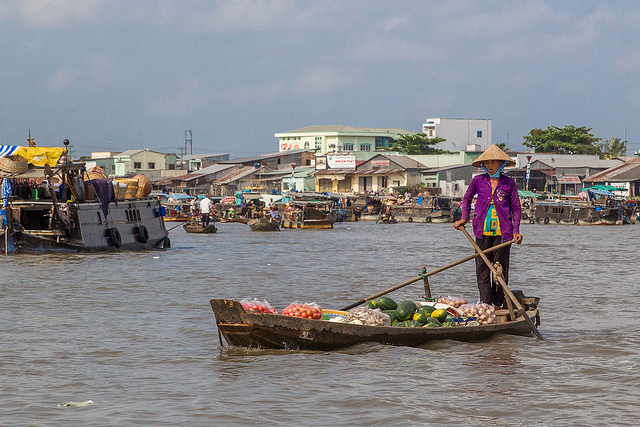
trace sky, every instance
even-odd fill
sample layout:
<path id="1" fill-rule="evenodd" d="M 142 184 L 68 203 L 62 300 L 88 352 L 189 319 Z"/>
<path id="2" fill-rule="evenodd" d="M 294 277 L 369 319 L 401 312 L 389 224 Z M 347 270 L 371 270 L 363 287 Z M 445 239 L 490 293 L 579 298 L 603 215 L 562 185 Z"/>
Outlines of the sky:
<path id="1" fill-rule="evenodd" d="M 357 127 L 392 127 L 418 133 L 428 117 L 492 119 L 493 143 L 506 142 L 511 150 L 521 150 L 523 138 L 532 129 L 566 125 L 585 126 L 602 139 L 627 138 L 629 155 L 640 148 L 640 1 L 466 1 L 287 0 L 239 1 L 0 0 L 0 144 L 25 145 L 29 130 L 39 146 L 60 146 L 63 139 L 70 139 L 75 155 L 140 148 L 173 153 L 185 145 L 185 130 L 192 130 L 193 153 L 228 153 L 234 158 L 277 152 L 279 143 L 273 134 L 314 125 L 345 125 Z"/>

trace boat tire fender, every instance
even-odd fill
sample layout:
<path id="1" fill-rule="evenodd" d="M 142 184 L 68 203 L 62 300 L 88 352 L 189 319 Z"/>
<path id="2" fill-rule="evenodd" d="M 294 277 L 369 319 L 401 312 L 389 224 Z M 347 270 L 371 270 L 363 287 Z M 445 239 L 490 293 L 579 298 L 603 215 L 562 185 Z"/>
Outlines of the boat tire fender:
<path id="1" fill-rule="evenodd" d="M 288 227 L 291 229 L 293 228 L 293 224 L 292 221 L 289 221 Z"/>
<path id="2" fill-rule="evenodd" d="M 163 243 L 162 244 L 165 249 L 171 248 L 171 241 L 169 237 L 168 236 L 163 239 Z"/>
<path id="3" fill-rule="evenodd" d="M 579 221 L 578 220 L 576 217 L 573 221 L 574 224 L 577 225 Z"/>
<path id="4" fill-rule="evenodd" d="M 412 223 L 413 222 L 413 218 L 411 217 L 409 217 L 408 220 L 409 223 Z"/>
<path id="5" fill-rule="evenodd" d="M 145 225 L 140 225 L 138 228 L 138 233 L 137 231 L 138 238 L 141 243 L 148 243 L 149 241 L 149 234 L 148 230 Z"/>
<path id="6" fill-rule="evenodd" d="M 534 224 L 536 222 L 534 218 L 530 218 L 529 222 L 530 224 Z"/>
<path id="7" fill-rule="evenodd" d="M 431 217 L 429 216 L 427 216 L 425 222 L 427 223 L 431 223 Z"/>
<path id="8" fill-rule="evenodd" d="M 555 222 L 558 223 L 560 223 L 561 219 L 559 216 L 558 218 L 556 218 Z"/>
<path id="9" fill-rule="evenodd" d="M 121 236 L 117 228 L 113 227 L 109 229 L 109 236 L 111 240 L 112 245 L 117 248 L 121 248 L 122 242 Z"/>
<path id="10" fill-rule="evenodd" d="M 544 224 L 549 224 L 550 220 L 549 217 L 545 217 L 544 220 Z"/>

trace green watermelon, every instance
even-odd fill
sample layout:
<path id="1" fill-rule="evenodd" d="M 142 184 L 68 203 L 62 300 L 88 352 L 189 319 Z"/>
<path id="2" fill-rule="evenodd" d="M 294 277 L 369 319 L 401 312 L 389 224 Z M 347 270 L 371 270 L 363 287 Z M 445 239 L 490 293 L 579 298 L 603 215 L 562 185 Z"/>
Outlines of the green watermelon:
<path id="1" fill-rule="evenodd" d="M 447 311 L 443 309 L 438 309 L 434 311 L 433 311 L 431 315 L 431 317 L 436 319 L 440 322 L 443 322 L 447 317 Z"/>
<path id="2" fill-rule="evenodd" d="M 412 319 L 419 322 L 422 325 L 426 324 L 429 317 L 429 315 L 423 312 L 419 311 L 413 315 Z"/>
<path id="3" fill-rule="evenodd" d="M 445 327 L 453 327 L 457 326 L 456 322 L 452 320 L 447 319 L 446 321 L 442 323 L 442 326 Z"/>
<path id="4" fill-rule="evenodd" d="M 405 321 L 406 327 L 421 327 L 423 326 L 419 321 L 415 320 L 407 320 L 409 321 Z"/>
<path id="5" fill-rule="evenodd" d="M 394 323 L 398 322 L 397 314 L 395 310 L 384 310 L 383 313 L 388 315 L 390 318 L 391 325 L 394 325 Z"/>
<path id="6" fill-rule="evenodd" d="M 364 305 L 365 307 L 370 309 L 374 309 L 378 308 L 378 305 L 376 301 L 374 300 L 367 300 Z"/>
<path id="7" fill-rule="evenodd" d="M 411 301 L 403 301 L 398 304 L 396 309 L 398 316 L 398 320 L 407 320 L 411 319 L 416 310 L 415 304 Z"/>
<path id="8" fill-rule="evenodd" d="M 421 312 L 423 312 L 430 316 L 433 311 L 435 311 L 435 307 L 428 305 L 423 305 L 419 307 L 418 306 L 418 311 Z"/>
<path id="9" fill-rule="evenodd" d="M 397 307 L 397 303 L 392 299 L 388 297 L 381 297 L 376 301 L 378 308 L 379 308 L 383 311 L 388 310 L 395 310 Z"/>
<path id="10" fill-rule="evenodd" d="M 425 323 L 427 324 L 423 325 L 423 327 L 438 327 L 441 326 L 433 323 Z"/>
<path id="11" fill-rule="evenodd" d="M 406 323 L 404 322 L 398 321 L 392 326 L 397 327 L 406 327 Z"/>
<path id="12" fill-rule="evenodd" d="M 431 317 L 427 319 L 427 325 L 437 326 L 441 326 L 441 322 L 435 318 Z"/>

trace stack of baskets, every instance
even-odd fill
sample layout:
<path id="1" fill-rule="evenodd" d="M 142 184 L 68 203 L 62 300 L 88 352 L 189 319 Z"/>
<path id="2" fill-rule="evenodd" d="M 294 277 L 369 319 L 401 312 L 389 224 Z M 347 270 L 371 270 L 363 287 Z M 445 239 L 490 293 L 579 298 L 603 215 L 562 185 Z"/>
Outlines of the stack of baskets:
<path id="1" fill-rule="evenodd" d="M 0 157 L 0 171 L 10 175 L 25 173 L 28 169 L 28 161 L 21 156 L 17 155 L 6 156 Z"/>
<path id="2" fill-rule="evenodd" d="M 85 172 L 85 180 L 99 179 L 100 180 L 106 180 L 108 179 L 106 174 L 103 168 L 97 166 L 92 168 L 91 168 Z"/>
<path id="3" fill-rule="evenodd" d="M 148 197 L 152 190 L 152 185 L 150 180 L 143 174 L 139 175 L 133 176 L 133 179 L 137 180 L 138 190 L 136 197 L 139 198 L 144 198 Z"/>
<path id="4" fill-rule="evenodd" d="M 132 199 L 136 197 L 138 191 L 138 187 L 137 180 L 131 179 L 120 178 L 113 181 L 113 186 L 116 199 L 120 200 L 125 199 Z"/>

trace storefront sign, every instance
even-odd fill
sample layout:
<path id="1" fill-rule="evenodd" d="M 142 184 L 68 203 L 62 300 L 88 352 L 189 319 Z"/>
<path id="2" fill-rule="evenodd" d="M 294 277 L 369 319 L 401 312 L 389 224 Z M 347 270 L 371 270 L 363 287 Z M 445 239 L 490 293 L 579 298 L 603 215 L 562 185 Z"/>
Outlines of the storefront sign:
<path id="1" fill-rule="evenodd" d="M 343 155 L 339 156 L 327 156 L 327 165 L 331 168 L 336 168 L 345 169 L 350 168 L 355 169 L 355 156 L 349 155 Z"/>

